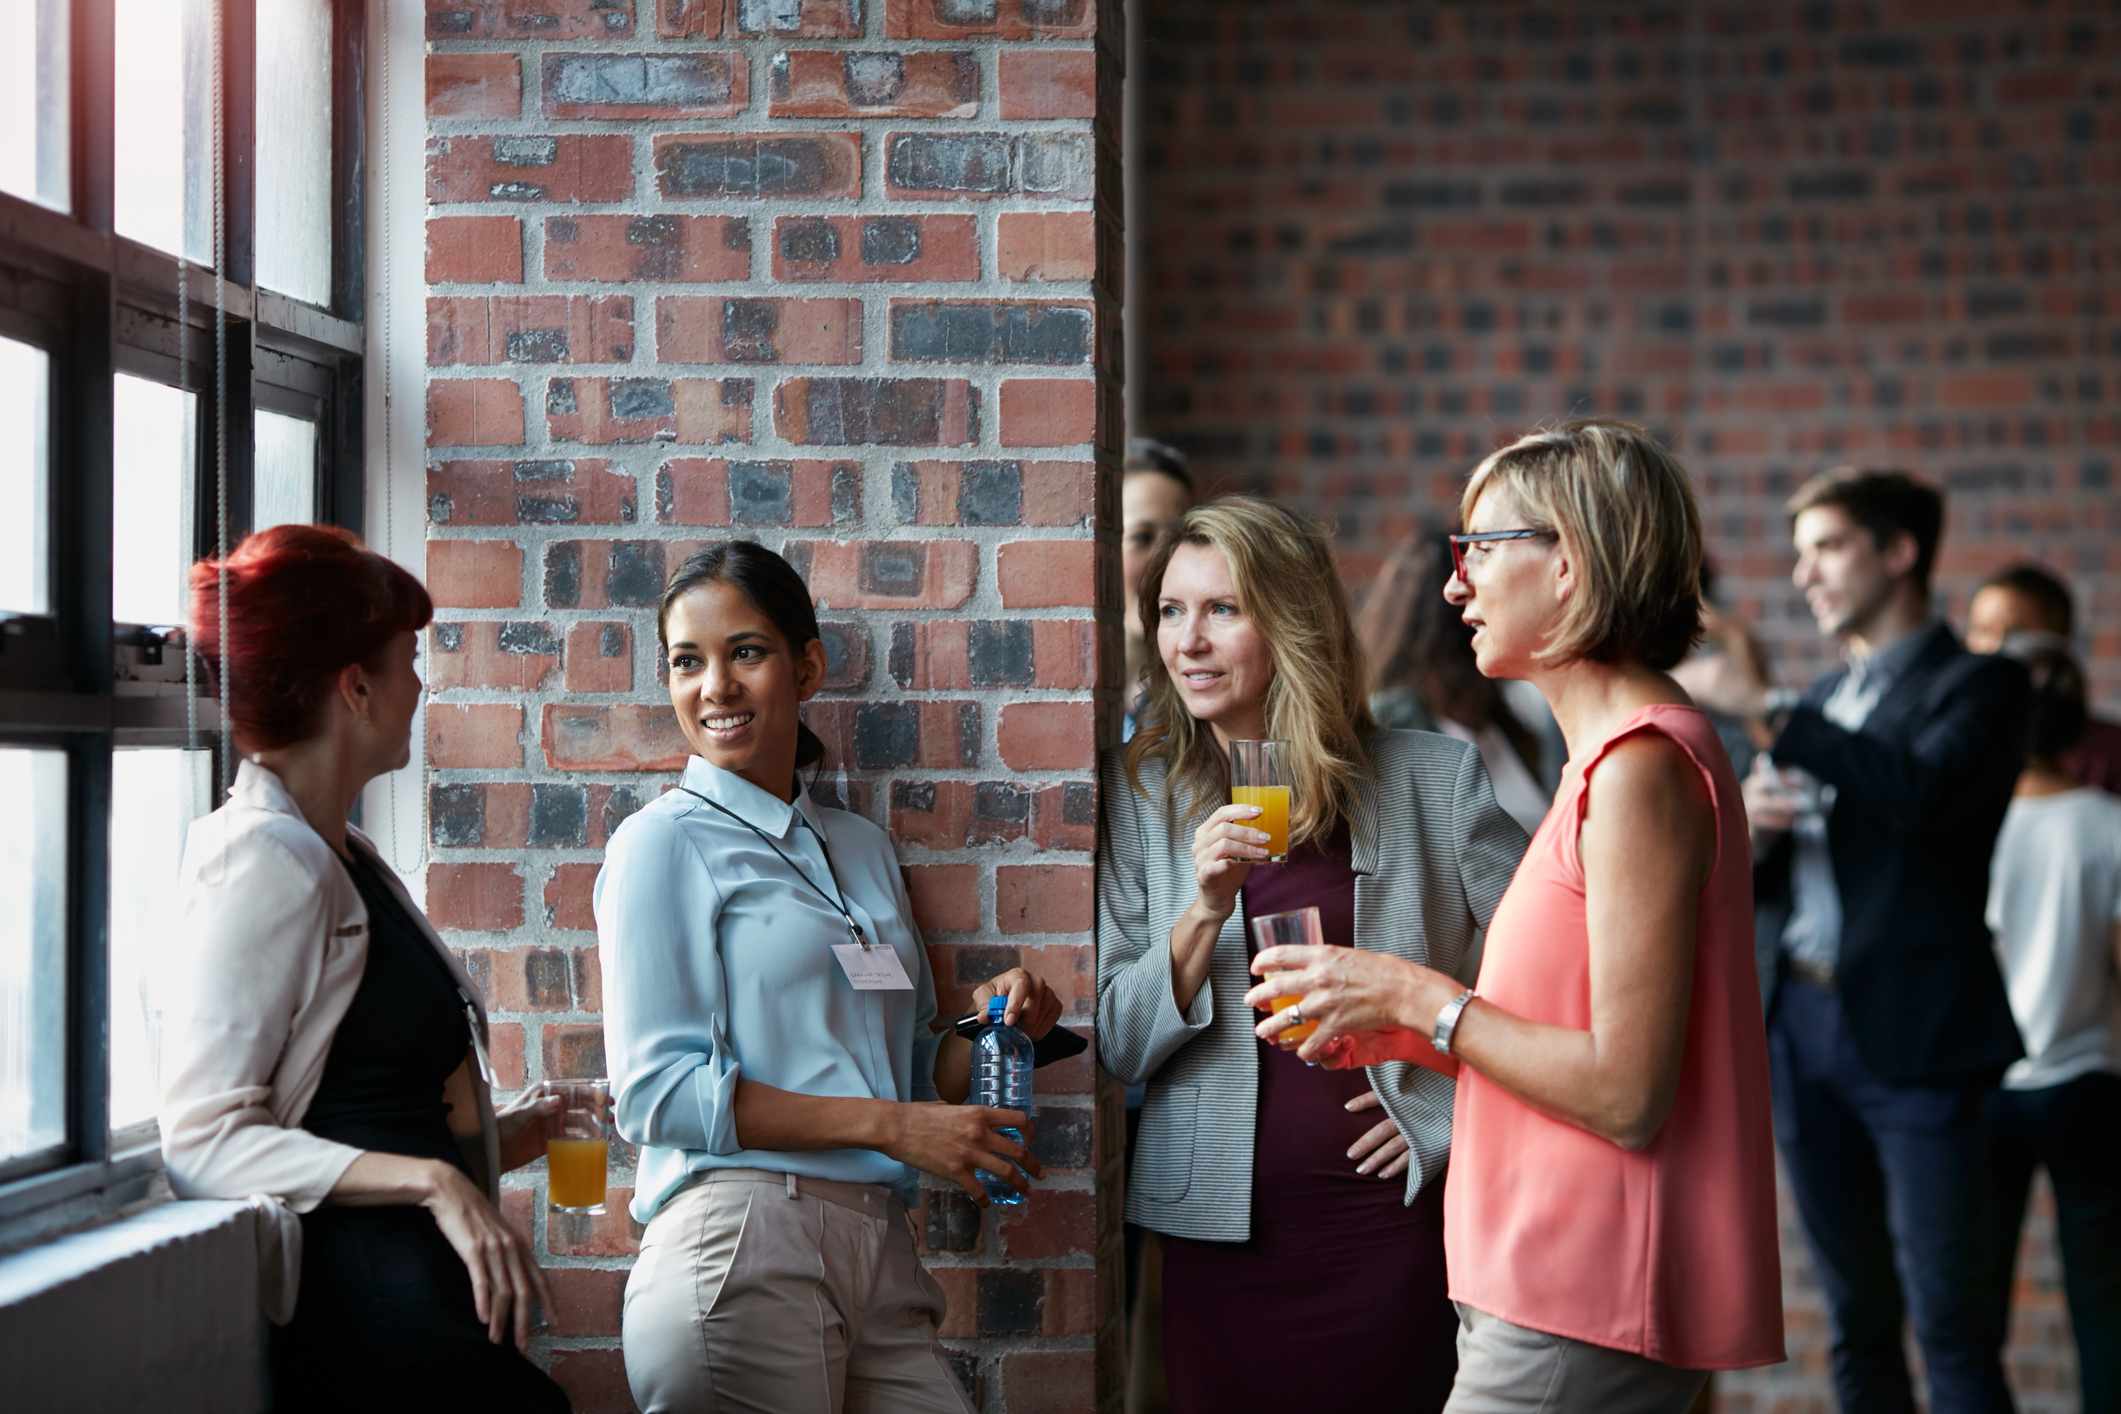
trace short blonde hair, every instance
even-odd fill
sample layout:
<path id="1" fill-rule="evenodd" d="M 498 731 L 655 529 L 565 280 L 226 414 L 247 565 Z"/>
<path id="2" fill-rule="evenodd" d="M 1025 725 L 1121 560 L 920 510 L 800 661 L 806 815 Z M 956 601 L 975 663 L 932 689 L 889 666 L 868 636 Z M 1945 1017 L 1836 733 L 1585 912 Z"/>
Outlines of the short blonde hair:
<path id="1" fill-rule="evenodd" d="M 1640 426 L 1609 420 L 1579 420 L 1529 433 L 1487 457 L 1471 474 L 1461 499 L 1461 517 L 1469 517 L 1482 495 L 1498 486 L 1511 494 L 1535 528 L 1555 533 L 1573 564 L 1583 569 L 1581 591 L 1571 597 L 1551 638 L 1536 655 L 1544 662 L 1639 662 L 1660 672 L 1677 664 L 1700 638 L 1703 538 L 1700 515 L 1686 471 L 1670 453 Z"/>
<path id="2" fill-rule="evenodd" d="M 1352 820 L 1359 780 L 1371 767 L 1366 738 L 1376 729 L 1366 701 L 1367 667 L 1326 533 L 1320 525 L 1254 496 L 1226 496 L 1188 510 L 1176 535 L 1146 565 L 1138 596 L 1140 618 L 1154 636 L 1163 581 L 1173 553 L 1183 544 L 1214 548 L 1226 558 L 1242 612 L 1255 623 L 1270 652 L 1274 673 L 1265 701 L 1266 734 L 1290 744 L 1294 791 L 1289 833 L 1292 844 L 1329 837 L 1340 823 Z M 1192 812 L 1202 817 L 1228 800 L 1229 766 L 1210 729 L 1189 713 L 1158 652 L 1152 655 L 1143 679 L 1148 708 L 1125 754 L 1131 785 L 1146 796 L 1139 774 L 1142 763 L 1154 757 L 1166 765 L 1165 792 L 1183 786 Z"/>

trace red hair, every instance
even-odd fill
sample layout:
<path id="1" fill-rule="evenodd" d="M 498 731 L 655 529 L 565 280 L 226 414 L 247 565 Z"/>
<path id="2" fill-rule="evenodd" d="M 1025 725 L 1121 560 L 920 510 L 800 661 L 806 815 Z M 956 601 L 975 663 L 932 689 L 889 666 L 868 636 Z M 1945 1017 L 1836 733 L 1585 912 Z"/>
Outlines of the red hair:
<path id="1" fill-rule="evenodd" d="M 433 601 L 417 578 L 367 547 L 352 532 L 329 526 L 282 525 L 245 537 L 224 561 L 204 560 L 192 566 L 192 643 L 216 674 L 221 669 L 220 592 L 222 570 L 227 577 L 227 683 L 223 685 L 224 702 L 239 745 L 246 750 L 272 749 L 303 741 L 318 729 L 321 710 L 337 674 L 350 664 L 379 668 L 382 652 L 397 634 L 422 630 L 433 618 Z"/>

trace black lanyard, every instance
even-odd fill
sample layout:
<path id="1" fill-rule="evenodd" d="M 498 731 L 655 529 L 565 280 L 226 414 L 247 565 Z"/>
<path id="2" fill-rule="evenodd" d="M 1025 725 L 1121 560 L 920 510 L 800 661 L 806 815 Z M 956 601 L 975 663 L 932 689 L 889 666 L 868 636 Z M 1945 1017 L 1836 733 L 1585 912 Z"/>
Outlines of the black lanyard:
<path id="1" fill-rule="evenodd" d="M 827 894 L 769 837 L 750 822 L 705 795 L 681 785 L 677 787 L 751 830 L 763 842 L 809 887 L 836 910 L 842 917 L 852 940 L 867 951 L 872 945 L 846 905 L 844 891 L 838 883 L 825 838 L 798 809 L 794 812 L 797 820 L 816 836 L 837 898 Z"/>

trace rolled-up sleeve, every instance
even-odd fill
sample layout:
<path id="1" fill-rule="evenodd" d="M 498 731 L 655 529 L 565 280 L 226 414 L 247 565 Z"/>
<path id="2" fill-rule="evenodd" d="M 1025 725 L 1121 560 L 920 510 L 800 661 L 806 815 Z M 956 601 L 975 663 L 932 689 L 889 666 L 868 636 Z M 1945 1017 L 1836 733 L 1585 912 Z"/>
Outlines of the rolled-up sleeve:
<path id="1" fill-rule="evenodd" d="M 1213 1022 L 1213 985 L 1205 980 L 1186 1009 L 1180 1011 L 1175 999 L 1169 934 L 1159 934 L 1150 922 L 1142 802 L 1129 782 L 1120 753 L 1109 753 L 1102 767 L 1100 792 L 1105 818 L 1099 846 L 1097 892 L 1097 1031 L 1101 1064 L 1121 1082 L 1132 1084 L 1147 1080 L 1176 1052 Z"/>
<path id="2" fill-rule="evenodd" d="M 888 869 L 900 917 L 912 935 L 917 964 L 910 1083 L 911 1098 L 917 1102 L 939 1101 L 941 1097 L 936 1085 L 935 1074 L 938 1053 L 948 1033 L 935 1030 L 939 1008 L 932 970 L 925 942 L 914 920 L 914 913 L 903 875 L 893 862 Z"/>
<path id="3" fill-rule="evenodd" d="M 194 829 L 185 867 L 178 948 L 168 974 L 161 1057 L 164 1080 L 159 1115 L 164 1161 L 172 1189 L 181 1198 L 279 1197 L 300 1213 L 316 1208 L 362 1151 L 280 1123 L 272 1110 L 273 1081 L 331 925 L 330 900 L 316 878 L 292 853 L 260 831 L 225 849 L 208 832 L 224 825 L 203 821 Z"/>
<path id="4" fill-rule="evenodd" d="M 628 820 L 613 837 L 595 885 L 594 902 L 605 1003 L 604 1030 L 618 1132 L 630 1143 L 719 1154 L 735 1153 L 741 1146 L 735 1132 L 735 1094 L 740 1072 L 727 1036 L 728 999 L 715 927 L 721 899 L 711 871 L 679 829 L 666 818 L 645 812 Z"/>

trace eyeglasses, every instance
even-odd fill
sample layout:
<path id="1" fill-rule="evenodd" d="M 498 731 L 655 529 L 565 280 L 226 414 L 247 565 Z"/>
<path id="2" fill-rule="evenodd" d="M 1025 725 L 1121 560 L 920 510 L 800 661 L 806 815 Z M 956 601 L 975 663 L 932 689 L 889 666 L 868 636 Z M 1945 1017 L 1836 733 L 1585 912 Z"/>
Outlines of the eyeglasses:
<path id="1" fill-rule="evenodd" d="M 1469 573 L 1464 554 L 1464 546 L 1471 544 L 1530 539 L 1558 538 L 1557 533 L 1551 530 L 1526 528 L 1475 533 L 1455 533 L 1448 536 L 1456 573 L 1461 582 L 1469 581 Z"/>

